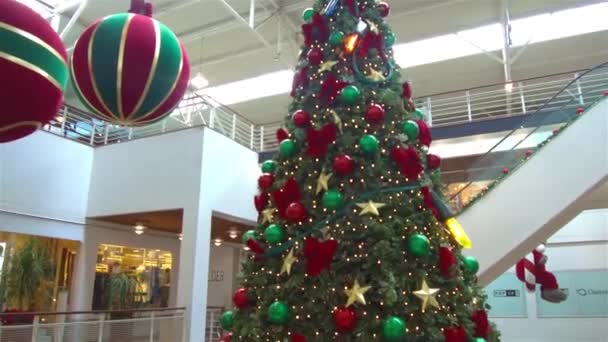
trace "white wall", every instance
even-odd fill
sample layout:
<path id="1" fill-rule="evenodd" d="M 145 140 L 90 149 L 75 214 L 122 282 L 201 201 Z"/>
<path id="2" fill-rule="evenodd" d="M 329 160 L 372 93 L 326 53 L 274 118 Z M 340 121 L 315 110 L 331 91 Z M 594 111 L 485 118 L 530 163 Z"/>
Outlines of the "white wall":
<path id="1" fill-rule="evenodd" d="M 93 149 L 88 146 L 71 141 L 42 131 L 39 131 L 29 136 L 11 143 L 0 144 L 0 211 L 4 211 L 79 223 L 83 223 L 86 216 L 90 178 L 93 160 Z"/>
<path id="2" fill-rule="evenodd" d="M 608 269 L 608 209 L 583 211 L 550 239 L 547 246 L 548 266 L 549 271 L 562 271 Z M 503 337 L 502 342 L 604 342 L 608 333 L 607 318 L 537 318 L 537 308 L 535 295 L 531 293 L 526 293 L 528 318 L 524 319 L 503 318 L 494 320 L 498 325 Z M 509 272 L 514 272 L 513 267 Z"/>
<path id="3" fill-rule="evenodd" d="M 235 262 L 237 262 L 235 255 L 235 250 L 238 254 L 238 248 L 223 245 L 221 246 L 211 246 L 209 269 L 209 276 L 207 296 L 207 307 L 222 307 L 226 308 L 232 306 L 232 300 L 233 288 L 235 287 L 234 280 L 235 274 L 238 273 L 238 269 L 235 269 Z"/>

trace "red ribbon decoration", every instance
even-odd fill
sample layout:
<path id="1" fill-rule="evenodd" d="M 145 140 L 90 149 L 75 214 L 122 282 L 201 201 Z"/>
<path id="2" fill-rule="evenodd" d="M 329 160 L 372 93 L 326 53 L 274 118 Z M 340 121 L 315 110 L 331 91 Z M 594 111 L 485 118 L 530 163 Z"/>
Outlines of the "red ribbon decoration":
<path id="1" fill-rule="evenodd" d="M 329 30 L 326 22 L 324 17 L 320 14 L 316 13 L 313 17 L 311 22 L 306 24 L 302 25 L 302 29 L 304 37 L 304 41 L 306 46 L 311 46 L 315 40 L 321 43 L 325 43 L 329 37 Z"/>
<path id="2" fill-rule="evenodd" d="M 264 192 L 254 197 L 254 201 L 255 207 L 258 212 L 260 212 L 265 209 L 266 206 L 268 201 L 269 197 L 268 193 Z"/>
<path id="3" fill-rule="evenodd" d="M 423 167 L 420 162 L 420 158 L 417 151 L 412 146 L 406 149 L 400 146 L 397 146 L 391 150 L 391 157 L 396 163 L 399 167 L 401 172 L 408 178 L 414 181 L 423 170 Z"/>
<path id="4" fill-rule="evenodd" d="M 438 221 L 442 221 L 441 218 L 440 214 L 434 203 L 432 195 L 428 187 L 422 187 L 421 189 L 422 195 L 423 193 L 425 207 L 429 210 L 431 210 L 433 214 L 436 218 Z"/>
<path id="5" fill-rule="evenodd" d="M 342 89 L 349 84 L 340 80 L 331 72 L 326 78 L 321 86 L 319 97 L 321 101 L 322 101 L 324 105 L 330 105 L 336 98 Z"/>
<path id="6" fill-rule="evenodd" d="M 378 33 L 370 32 L 366 33 L 360 43 L 359 48 L 359 54 L 362 58 L 367 55 L 370 49 L 375 48 L 378 52 L 380 56 L 385 63 L 389 63 L 384 49 L 384 39 L 382 35 Z"/>
<path id="7" fill-rule="evenodd" d="M 307 141 L 308 145 L 306 153 L 311 157 L 322 157 L 326 153 L 329 146 L 331 144 L 335 141 L 336 137 L 336 128 L 334 124 L 330 123 L 324 125 L 320 130 L 316 130 L 311 127 L 307 130 Z"/>
<path id="8" fill-rule="evenodd" d="M 291 93 L 289 94 L 293 97 L 297 96 L 296 95 L 297 89 L 300 87 L 304 88 L 308 87 L 309 82 L 308 75 L 308 67 L 306 66 L 301 69 L 294 74 Z"/>
<path id="9" fill-rule="evenodd" d="M 285 218 L 285 213 L 287 208 L 291 203 L 295 202 L 299 202 L 301 194 L 297 182 L 293 177 L 287 180 L 282 189 L 276 191 L 272 193 L 272 196 L 279 215 L 281 218 Z"/>
<path id="10" fill-rule="evenodd" d="M 305 257 L 307 258 L 306 273 L 313 277 L 319 275 L 324 270 L 329 268 L 337 248 L 337 240 L 330 240 L 323 242 L 321 242 L 315 238 L 309 237 L 305 239 L 303 252 Z"/>

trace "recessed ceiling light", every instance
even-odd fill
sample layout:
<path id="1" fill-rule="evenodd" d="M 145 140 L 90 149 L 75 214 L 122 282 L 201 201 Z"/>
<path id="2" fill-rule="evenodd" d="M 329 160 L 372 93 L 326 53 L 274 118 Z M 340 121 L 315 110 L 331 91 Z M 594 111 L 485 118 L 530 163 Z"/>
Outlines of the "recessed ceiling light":
<path id="1" fill-rule="evenodd" d="M 143 231 L 147 228 L 141 223 L 136 223 L 136 225 L 134 227 L 135 234 L 140 235 L 141 235 L 145 232 Z"/>
<path id="2" fill-rule="evenodd" d="M 228 234 L 231 239 L 235 239 L 237 238 L 239 234 L 238 230 L 237 230 L 233 228 L 234 229 L 229 230 L 228 233 Z"/>
<path id="3" fill-rule="evenodd" d="M 214 245 L 217 246 L 221 246 L 223 241 L 222 239 L 218 238 L 217 238 L 213 240 Z"/>

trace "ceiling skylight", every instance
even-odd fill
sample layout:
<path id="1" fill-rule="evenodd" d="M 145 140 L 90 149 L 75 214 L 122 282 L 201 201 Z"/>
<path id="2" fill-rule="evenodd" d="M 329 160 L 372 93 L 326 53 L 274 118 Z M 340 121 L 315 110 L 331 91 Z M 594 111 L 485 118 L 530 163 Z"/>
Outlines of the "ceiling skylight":
<path id="1" fill-rule="evenodd" d="M 407 43 L 395 45 L 394 52 L 396 61 L 402 68 L 406 68 L 473 55 L 481 53 L 481 49 L 487 51 L 497 51 L 503 48 L 503 34 L 501 24 L 495 23 L 468 30 Z M 512 31 L 512 46 L 517 47 L 522 46 L 529 42 L 531 44 L 590 33 L 608 30 L 608 1 L 603 3 L 523 18 L 511 21 Z M 228 105 L 265 97 L 286 93 L 290 91 L 293 74 L 292 70 L 283 70 L 252 78 L 204 89 L 200 92 L 209 95 L 221 103 Z"/>

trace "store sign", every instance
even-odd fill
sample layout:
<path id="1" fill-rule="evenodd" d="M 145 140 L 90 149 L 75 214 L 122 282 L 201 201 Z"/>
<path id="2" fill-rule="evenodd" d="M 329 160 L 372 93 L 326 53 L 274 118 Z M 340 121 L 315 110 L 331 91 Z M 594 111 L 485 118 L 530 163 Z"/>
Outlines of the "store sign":
<path id="1" fill-rule="evenodd" d="M 209 282 L 223 282 L 224 280 L 224 271 L 222 270 L 210 270 L 209 275 Z"/>
<path id="2" fill-rule="evenodd" d="M 608 317 L 608 270 L 593 270 L 591 271 L 568 271 L 554 272 L 559 284 L 562 289 L 568 293 L 568 299 L 562 303 L 556 304 L 548 302 L 540 298 L 540 293 L 537 293 L 537 300 L 538 316 L 547 318 L 552 317 Z"/>
<path id="3" fill-rule="evenodd" d="M 523 284 L 517 279 L 515 273 L 505 273 L 485 288 L 486 293 L 488 297 L 488 303 L 492 307 L 489 313 L 490 317 L 497 318 L 527 318 L 526 299 Z"/>

